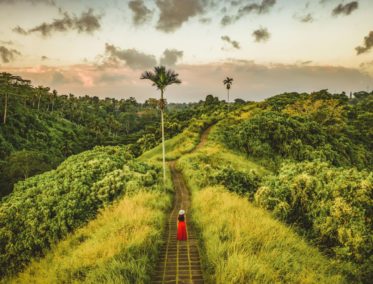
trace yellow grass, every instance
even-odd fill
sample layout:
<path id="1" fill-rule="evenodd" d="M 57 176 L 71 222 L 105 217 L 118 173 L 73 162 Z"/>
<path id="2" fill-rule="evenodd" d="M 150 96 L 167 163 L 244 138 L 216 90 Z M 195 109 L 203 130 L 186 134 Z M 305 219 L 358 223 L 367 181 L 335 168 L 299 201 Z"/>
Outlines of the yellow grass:
<path id="1" fill-rule="evenodd" d="M 213 141 L 210 141 L 202 148 L 192 153 L 180 158 L 177 163 L 177 167 L 182 170 L 185 179 L 189 187 L 193 191 L 198 190 L 206 185 L 206 180 L 208 179 L 209 169 L 225 165 L 230 165 L 235 169 L 244 172 L 249 172 L 252 170 L 256 171 L 260 175 L 264 175 L 270 172 L 253 161 L 250 160 L 229 150 L 223 146 Z M 211 132 L 215 131 L 214 127 Z"/>
<path id="2" fill-rule="evenodd" d="M 141 191 L 131 197 L 126 197 L 102 211 L 98 217 L 60 243 L 44 258 L 38 261 L 34 261 L 26 270 L 10 281 L 12 283 L 108 283 L 143 283 L 149 281 L 149 273 L 154 265 L 161 239 L 165 215 L 164 212 L 171 204 L 170 196 L 156 191 Z"/>
<path id="3" fill-rule="evenodd" d="M 200 137 L 199 133 L 195 133 L 188 130 L 186 130 L 171 139 L 165 141 L 166 157 L 166 161 L 174 160 L 180 157 L 180 156 L 193 150 L 198 143 Z M 142 154 L 139 158 L 140 161 L 148 161 L 154 159 L 158 161 L 162 161 L 162 144 L 159 144 L 158 146 Z"/>
<path id="4" fill-rule="evenodd" d="M 166 159 L 168 161 L 176 160 L 186 153 L 190 153 L 198 144 L 200 140 L 200 136 L 204 129 L 205 129 L 212 124 L 213 119 L 208 117 L 202 116 L 201 119 L 192 119 L 188 127 L 181 133 L 172 138 L 165 141 Z M 160 161 L 162 160 L 162 144 L 159 144 L 158 146 L 142 154 L 138 159 L 141 161 L 147 161 L 151 160 Z"/>
<path id="5" fill-rule="evenodd" d="M 314 248 L 309 245 L 289 228 L 272 218 L 270 214 L 261 209 L 255 207 L 245 199 L 227 191 L 220 187 L 210 188 L 194 192 L 192 206 L 194 221 L 200 231 L 204 248 L 204 257 L 210 282 L 215 283 L 345 283 L 344 279 L 336 270 L 333 264 L 324 257 Z"/>

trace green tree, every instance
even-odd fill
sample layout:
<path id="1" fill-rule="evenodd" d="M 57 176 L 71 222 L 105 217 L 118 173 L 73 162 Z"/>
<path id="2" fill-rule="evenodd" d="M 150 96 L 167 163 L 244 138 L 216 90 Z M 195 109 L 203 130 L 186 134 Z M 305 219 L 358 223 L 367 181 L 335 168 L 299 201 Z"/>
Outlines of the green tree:
<path id="1" fill-rule="evenodd" d="M 9 166 L 7 167 L 6 172 L 10 180 L 16 180 L 20 178 L 25 179 L 37 173 L 43 172 L 50 169 L 48 165 L 47 156 L 37 151 L 21 150 L 23 151 L 18 151 L 14 152 L 8 157 L 6 161 Z"/>
<path id="2" fill-rule="evenodd" d="M 223 82 L 227 89 L 228 103 L 228 112 L 229 110 L 229 92 L 231 87 L 233 83 L 233 78 L 226 77 L 226 78 Z"/>
<path id="3" fill-rule="evenodd" d="M 166 87 L 172 84 L 180 84 L 181 82 L 177 77 L 179 75 L 172 70 L 168 70 L 163 66 L 154 67 L 154 72 L 150 71 L 146 71 L 142 74 L 140 79 L 147 79 L 153 82 L 153 86 L 157 86 L 157 89 L 161 91 L 161 97 L 159 105 L 161 112 L 162 137 L 162 142 L 163 164 L 163 177 L 164 183 L 166 178 L 165 173 L 165 154 L 164 131 L 164 110 L 166 102 L 163 95 Z"/>
<path id="4" fill-rule="evenodd" d="M 31 82 L 28 80 L 23 80 L 21 77 L 12 75 L 12 74 L 4 72 L 3 71 L 0 75 L 0 93 L 4 95 L 4 105 L 3 120 L 3 124 L 6 124 L 9 105 L 9 94 L 15 95 L 15 90 L 17 90 L 17 87 L 29 84 Z"/>

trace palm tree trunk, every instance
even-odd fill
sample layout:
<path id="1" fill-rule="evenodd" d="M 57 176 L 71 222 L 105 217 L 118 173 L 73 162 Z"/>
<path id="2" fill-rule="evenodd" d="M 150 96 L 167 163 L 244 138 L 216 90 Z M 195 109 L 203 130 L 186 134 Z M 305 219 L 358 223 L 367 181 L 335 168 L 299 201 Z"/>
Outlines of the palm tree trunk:
<path id="1" fill-rule="evenodd" d="M 37 109 L 39 111 L 40 106 L 41 94 L 39 94 L 38 102 Z"/>
<path id="2" fill-rule="evenodd" d="M 163 106 L 161 106 L 161 119 L 162 137 L 162 151 L 163 169 L 163 183 L 165 187 L 166 177 L 166 173 L 165 156 L 165 146 L 164 129 L 164 115 Z M 163 89 L 161 92 L 161 104 L 163 104 Z"/>
<path id="3" fill-rule="evenodd" d="M 228 113 L 229 111 L 229 89 L 227 90 L 228 94 Z"/>
<path id="4" fill-rule="evenodd" d="M 6 124 L 7 115 L 8 101 L 8 95 L 9 94 L 5 93 L 5 103 L 4 110 L 3 123 Z"/>

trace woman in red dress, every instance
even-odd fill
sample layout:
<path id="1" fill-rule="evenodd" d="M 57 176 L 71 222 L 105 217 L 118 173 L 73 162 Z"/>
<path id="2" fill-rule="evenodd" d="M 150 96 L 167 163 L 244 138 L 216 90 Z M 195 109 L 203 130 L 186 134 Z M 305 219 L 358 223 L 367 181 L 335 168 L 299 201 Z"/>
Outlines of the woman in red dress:
<path id="1" fill-rule="evenodd" d="M 178 221 L 177 239 L 178 240 L 182 241 L 183 240 L 187 240 L 187 234 L 185 220 L 185 212 L 184 210 L 180 210 L 179 212 Z"/>

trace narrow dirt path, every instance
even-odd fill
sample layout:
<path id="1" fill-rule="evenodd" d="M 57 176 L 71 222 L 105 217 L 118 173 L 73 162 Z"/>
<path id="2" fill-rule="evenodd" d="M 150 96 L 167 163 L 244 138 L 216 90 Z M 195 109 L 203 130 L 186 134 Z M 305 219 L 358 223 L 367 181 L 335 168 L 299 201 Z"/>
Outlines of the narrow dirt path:
<path id="1" fill-rule="evenodd" d="M 212 126 L 211 126 L 207 128 L 201 135 L 200 143 L 198 144 L 194 150 L 195 151 L 201 148 L 206 144 L 207 140 L 207 138 L 211 130 Z"/>
<path id="2" fill-rule="evenodd" d="M 181 172 L 176 169 L 175 162 L 171 162 L 170 165 L 175 192 L 175 196 L 173 208 L 168 218 L 165 230 L 164 240 L 164 244 L 161 249 L 157 267 L 152 278 L 152 283 L 193 283 L 197 284 L 204 283 L 203 275 L 201 267 L 198 245 L 194 230 L 190 223 L 192 219 L 190 212 L 190 194 L 187 187 Z M 177 233 L 177 220 L 179 209 L 185 210 L 186 214 L 186 218 L 188 241 L 177 241 L 176 237 Z M 201 148 L 206 142 L 210 128 L 201 135 L 201 140 L 196 149 Z"/>

